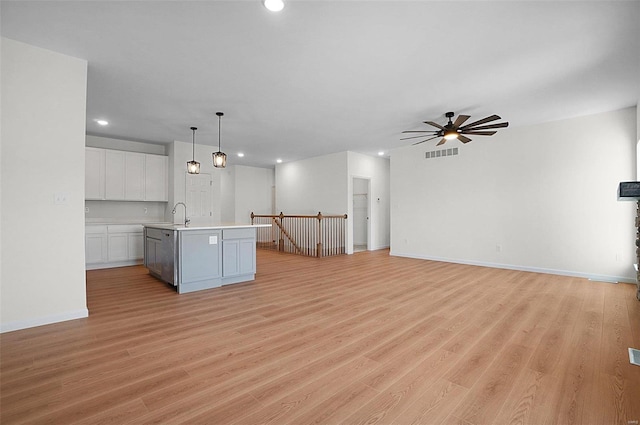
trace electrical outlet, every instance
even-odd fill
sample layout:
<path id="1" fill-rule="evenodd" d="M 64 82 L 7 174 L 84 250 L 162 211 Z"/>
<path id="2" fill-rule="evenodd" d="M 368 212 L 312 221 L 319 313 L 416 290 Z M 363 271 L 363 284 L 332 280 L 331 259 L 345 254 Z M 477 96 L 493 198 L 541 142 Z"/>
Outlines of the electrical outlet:
<path id="1" fill-rule="evenodd" d="M 89 213 L 90 209 L 89 211 L 89 207 L 85 207 L 85 213 Z"/>

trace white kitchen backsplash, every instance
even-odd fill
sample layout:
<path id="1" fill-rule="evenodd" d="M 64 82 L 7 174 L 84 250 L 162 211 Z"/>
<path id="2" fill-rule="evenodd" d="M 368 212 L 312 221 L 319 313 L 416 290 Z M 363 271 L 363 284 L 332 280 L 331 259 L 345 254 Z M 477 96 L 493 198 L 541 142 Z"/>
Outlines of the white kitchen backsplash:
<path id="1" fill-rule="evenodd" d="M 124 201 L 93 201 L 87 200 L 85 203 L 85 221 L 96 223 L 102 222 L 107 223 L 120 222 L 125 223 L 164 222 L 165 209 L 168 203 L 163 202 L 146 202 Z"/>

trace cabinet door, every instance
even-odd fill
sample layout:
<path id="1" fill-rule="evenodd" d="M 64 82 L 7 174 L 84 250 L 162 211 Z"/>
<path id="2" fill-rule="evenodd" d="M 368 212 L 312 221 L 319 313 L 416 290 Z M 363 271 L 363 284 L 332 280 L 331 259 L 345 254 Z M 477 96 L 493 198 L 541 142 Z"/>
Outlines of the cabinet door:
<path id="1" fill-rule="evenodd" d="M 105 198 L 108 200 L 125 200 L 125 152 L 110 150 L 106 150 L 105 157 Z"/>
<path id="2" fill-rule="evenodd" d="M 128 259 L 128 239 L 127 234 L 108 234 L 108 261 L 111 262 L 120 261 L 124 261 Z"/>
<path id="3" fill-rule="evenodd" d="M 255 239 L 230 239 L 228 240 L 223 240 L 223 276 L 225 277 L 236 276 L 255 273 Z"/>
<path id="4" fill-rule="evenodd" d="M 139 153 L 125 152 L 125 186 L 124 199 L 129 200 L 136 200 L 140 201 L 144 200 L 144 194 L 145 186 L 144 188 L 145 165 L 145 155 Z"/>
<path id="5" fill-rule="evenodd" d="M 221 239 L 221 232 L 218 230 L 191 230 L 180 233 L 180 251 L 179 249 L 180 261 L 179 272 L 181 275 L 181 284 L 185 284 L 189 283 L 218 278 L 221 276 L 221 251 L 219 242 Z"/>
<path id="6" fill-rule="evenodd" d="M 240 274 L 240 240 L 223 240 L 223 276 L 225 277 L 236 276 Z"/>
<path id="7" fill-rule="evenodd" d="M 144 180 L 145 184 L 145 201 L 168 201 L 168 157 L 157 155 L 145 154 L 145 176 Z"/>
<path id="8" fill-rule="evenodd" d="M 105 197 L 105 149 L 91 148 L 87 148 L 85 148 L 85 199 L 94 200 L 103 200 Z"/>
<path id="9" fill-rule="evenodd" d="M 143 233 L 129 233 L 128 236 L 128 260 L 139 260 L 143 258 L 144 254 L 143 237 Z"/>
<path id="10" fill-rule="evenodd" d="M 255 274 L 256 270 L 255 260 L 256 258 L 256 243 L 255 239 L 243 239 L 239 241 L 239 274 Z"/>
<path id="11" fill-rule="evenodd" d="M 103 263 L 107 261 L 107 239 L 106 235 L 102 234 L 85 234 L 85 263 L 90 264 Z"/>

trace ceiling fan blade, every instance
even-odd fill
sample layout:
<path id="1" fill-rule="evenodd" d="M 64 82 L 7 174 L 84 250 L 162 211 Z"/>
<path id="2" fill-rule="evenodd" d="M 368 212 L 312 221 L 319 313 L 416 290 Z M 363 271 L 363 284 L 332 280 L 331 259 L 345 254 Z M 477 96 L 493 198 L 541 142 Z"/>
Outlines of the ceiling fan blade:
<path id="1" fill-rule="evenodd" d="M 445 143 L 447 140 L 446 138 L 442 138 L 437 144 L 436 146 L 439 146 Z"/>
<path id="2" fill-rule="evenodd" d="M 437 131 L 433 130 L 424 130 L 422 131 L 402 131 L 402 133 L 429 133 L 427 132 L 433 133 L 437 133 Z"/>
<path id="3" fill-rule="evenodd" d="M 476 126 L 471 128 L 467 127 L 465 127 L 465 129 L 470 131 L 479 130 L 490 129 L 499 128 L 503 128 L 508 127 L 509 123 L 507 122 L 503 122 L 505 123 L 500 123 L 492 124 L 481 126 Z"/>
<path id="4" fill-rule="evenodd" d="M 453 128 L 458 128 L 465 122 L 470 118 L 470 116 L 464 115 L 459 115 L 456 119 L 453 124 Z"/>
<path id="5" fill-rule="evenodd" d="M 423 135 L 412 136 L 410 137 L 402 138 L 399 140 L 405 140 L 418 138 L 422 138 L 432 136 L 436 136 L 432 138 L 435 138 L 439 136 L 435 135 L 431 135 L 427 134 L 428 135 L 423 134 Z"/>
<path id="6" fill-rule="evenodd" d="M 472 127 L 493 121 L 501 119 L 501 117 L 497 115 L 492 115 L 490 116 L 472 123 L 465 126 L 460 129 L 464 129 Z"/>
<path id="7" fill-rule="evenodd" d="M 490 136 L 496 134 L 496 131 L 463 131 L 463 134 L 472 135 L 479 135 Z"/>
<path id="8" fill-rule="evenodd" d="M 458 135 L 458 140 L 462 141 L 461 142 L 466 144 L 467 143 L 471 141 L 473 139 L 468 138 L 463 135 Z"/>
<path id="9" fill-rule="evenodd" d="M 415 145 L 423 143 L 427 141 L 433 140 L 434 139 L 440 136 L 436 136 L 425 140 L 424 140 L 414 143 L 411 145 Z"/>
<path id="10" fill-rule="evenodd" d="M 441 125 L 437 123 L 430 121 L 424 121 L 425 124 L 428 124 L 438 128 L 442 130 L 446 129 Z"/>

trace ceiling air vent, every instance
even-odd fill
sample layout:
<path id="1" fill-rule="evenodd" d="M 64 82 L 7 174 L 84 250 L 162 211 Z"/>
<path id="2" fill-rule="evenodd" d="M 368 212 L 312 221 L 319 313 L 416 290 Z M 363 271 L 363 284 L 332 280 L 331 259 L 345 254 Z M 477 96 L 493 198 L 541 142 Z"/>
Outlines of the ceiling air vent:
<path id="1" fill-rule="evenodd" d="M 425 158 L 428 159 L 435 158 L 439 158 L 449 156 L 458 155 L 459 149 L 459 148 L 455 147 L 457 148 L 449 148 L 440 150 L 428 151 L 425 154 Z"/>

